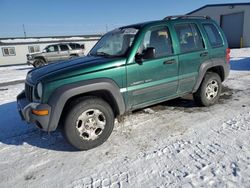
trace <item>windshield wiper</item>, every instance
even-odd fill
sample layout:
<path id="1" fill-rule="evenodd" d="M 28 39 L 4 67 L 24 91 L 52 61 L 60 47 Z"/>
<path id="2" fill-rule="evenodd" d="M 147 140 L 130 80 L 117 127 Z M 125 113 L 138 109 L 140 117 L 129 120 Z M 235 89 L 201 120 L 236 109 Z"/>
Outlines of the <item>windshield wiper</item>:
<path id="1" fill-rule="evenodd" d="M 96 52 L 96 55 L 99 56 L 109 56 L 110 58 L 111 55 L 107 53 L 103 52 Z"/>
<path id="2" fill-rule="evenodd" d="M 104 52 L 98 52 L 94 53 L 89 53 L 89 55 L 94 56 L 106 56 L 110 57 L 111 55 Z"/>
<path id="3" fill-rule="evenodd" d="M 97 52 L 95 53 L 89 53 L 89 55 L 94 56 L 100 56 L 113 57 L 122 57 L 125 55 L 111 55 L 107 53 L 103 52 Z"/>

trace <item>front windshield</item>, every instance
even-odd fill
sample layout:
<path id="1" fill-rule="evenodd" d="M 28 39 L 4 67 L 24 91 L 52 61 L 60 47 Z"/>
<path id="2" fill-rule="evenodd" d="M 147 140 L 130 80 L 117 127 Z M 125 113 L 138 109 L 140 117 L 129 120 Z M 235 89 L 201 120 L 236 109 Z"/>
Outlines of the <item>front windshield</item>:
<path id="1" fill-rule="evenodd" d="M 136 35 L 138 31 L 138 29 L 132 28 L 123 28 L 121 29 L 117 29 L 110 32 L 109 32 L 102 37 L 90 52 L 89 54 L 95 56 L 124 56 L 128 50 L 131 46 Z"/>

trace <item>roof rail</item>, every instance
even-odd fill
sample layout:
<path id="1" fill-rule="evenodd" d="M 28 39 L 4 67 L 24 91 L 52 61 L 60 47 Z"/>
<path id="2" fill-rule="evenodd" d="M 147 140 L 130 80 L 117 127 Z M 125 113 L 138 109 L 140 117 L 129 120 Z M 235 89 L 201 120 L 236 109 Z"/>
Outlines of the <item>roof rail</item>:
<path id="1" fill-rule="evenodd" d="M 180 19 L 197 18 L 199 18 L 202 19 L 200 18 L 205 19 L 212 19 L 208 16 L 197 16 L 183 15 L 176 15 L 172 16 L 168 16 L 163 19 L 164 20 Z"/>

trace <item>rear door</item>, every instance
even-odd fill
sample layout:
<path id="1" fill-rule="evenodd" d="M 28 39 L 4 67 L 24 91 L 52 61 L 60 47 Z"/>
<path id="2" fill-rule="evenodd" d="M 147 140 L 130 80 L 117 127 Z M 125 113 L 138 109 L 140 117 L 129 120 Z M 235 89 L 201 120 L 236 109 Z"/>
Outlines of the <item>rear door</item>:
<path id="1" fill-rule="evenodd" d="M 135 61 L 127 66 L 127 78 L 129 97 L 132 108 L 136 108 L 146 106 L 154 103 L 159 102 L 172 96 L 176 95 L 178 83 L 178 57 L 174 53 L 172 45 L 172 39 L 169 32 L 169 28 L 166 24 L 166 26 L 162 26 L 152 27 L 145 31 L 141 40 L 140 45 L 137 51 L 137 55 L 143 53 L 145 49 L 152 46 L 155 50 L 155 57 L 152 59 L 143 60 L 140 64 Z"/>
<path id="2" fill-rule="evenodd" d="M 185 22 L 181 23 L 175 23 L 174 26 L 176 33 L 177 40 L 176 40 L 179 46 L 179 82 L 178 93 L 181 94 L 188 93 L 192 91 L 196 82 L 198 75 L 199 69 L 201 64 L 206 61 L 209 60 L 209 55 L 208 51 L 205 47 L 202 34 L 201 33 L 197 24 L 193 23 Z"/>
<path id="3" fill-rule="evenodd" d="M 60 45 L 60 59 L 63 60 L 70 58 L 70 54 L 68 45 L 64 44 L 60 44 L 59 47 Z"/>

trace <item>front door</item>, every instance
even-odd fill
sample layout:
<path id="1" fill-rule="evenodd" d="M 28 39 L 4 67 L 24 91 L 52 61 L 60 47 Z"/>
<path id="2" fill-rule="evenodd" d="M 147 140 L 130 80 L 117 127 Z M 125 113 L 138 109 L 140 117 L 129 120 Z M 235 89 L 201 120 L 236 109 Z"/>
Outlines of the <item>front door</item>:
<path id="1" fill-rule="evenodd" d="M 60 60 L 60 57 L 58 45 L 51 45 L 46 48 L 46 52 L 45 56 L 46 58 L 49 62 L 54 61 Z"/>
<path id="2" fill-rule="evenodd" d="M 152 47 L 155 49 L 155 57 L 151 59 L 142 59 L 141 64 L 135 61 L 127 66 L 127 79 L 129 99 L 132 108 L 138 108 L 142 107 L 159 102 L 172 96 L 176 95 L 178 83 L 178 56 L 174 55 L 172 44 L 172 39 L 171 39 L 169 30 L 167 26 L 159 26 L 157 27 L 153 27 L 146 31 L 142 40 L 139 48 L 137 52 L 137 56 L 144 53 L 147 48 Z"/>

